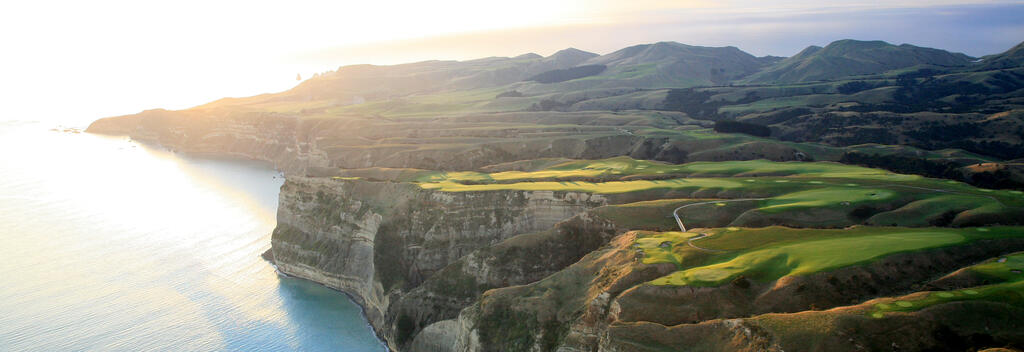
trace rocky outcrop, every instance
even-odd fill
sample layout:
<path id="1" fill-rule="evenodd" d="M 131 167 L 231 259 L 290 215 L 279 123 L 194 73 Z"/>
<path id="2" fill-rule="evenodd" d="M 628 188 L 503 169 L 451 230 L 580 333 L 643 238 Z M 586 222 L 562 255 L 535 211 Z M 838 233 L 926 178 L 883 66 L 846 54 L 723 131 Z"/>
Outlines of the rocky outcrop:
<path id="1" fill-rule="evenodd" d="M 476 250 L 494 245 L 515 235 L 550 228 L 558 222 L 593 207 L 607 204 L 607 199 L 601 196 L 569 192 L 509 191 L 450 193 L 421 189 L 416 184 L 301 177 L 288 177 L 281 191 L 277 226 L 272 237 L 273 256 L 279 269 L 287 274 L 316 281 L 348 293 L 362 306 L 375 330 L 394 347 L 394 341 L 410 342 L 417 323 L 400 317 L 386 321 L 389 307 L 443 268 Z"/>
<path id="2" fill-rule="evenodd" d="M 458 317 L 461 310 L 473 304 L 487 291 L 492 289 L 527 284 L 538 281 L 575 263 L 581 258 L 604 245 L 621 230 L 613 222 L 588 212 L 583 213 L 558 224 L 551 230 L 519 235 L 492 246 L 480 249 L 462 258 L 426 280 L 423 284 L 406 294 L 389 309 L 387 320 L 392 329 L 402 332 L 395 344 L 404 347 L 411 337 L 415 336 L 414 346 L 424 339 L 434 339 L 419 335 L 433 336 L 454 326 L 451 322 Z"/>
<path id="3" fill-rule="evenodd" d="M 966 263 L 1022 248 L 1024 241 L 1017 239 L 987 240 L 929 251 L 896 254 L 873 263 L 805 276 L 788 276 L 771 283 L 739 279 L 719 287 L 700 288 L 651 286 L 644 283 L 676 270 L 672 264 L 643 265 L 631 248 L 634 234 L 625 233 L 566 268 L 533 283 L 489 290 L 454 319 L 442 321 L 423 330 L 426 335 L 441 338 L 440 329 L 457 329 L 457 333 L 446 332 L 442 340 L 454 348 L 447 351 L 589 351 L 734 350 L 740 351 L 831 350 L 853 343 L 847 350 L 877 350 L 894 342 L 910 350 L 963 350 L 969 348 L 1000 346 L 1022 340 L 1017 323 L 989 324 L 985 316 L 972 314 L 972 309 L 987 309 L 995 321 L 1008 322 L 1021 309 L 1010 302 L 950 302 L 908 314 L 896 314 L 882 318 L 867 317 L 875 304 L 867 298 L 918 291 L 936 276 Z M 924 317 L 925 321 L 915 321 L 912 317 Z M 946 344 L 957 348 L 938 348 Z M 839 332 L 843 339 L 833 338 Z"/>

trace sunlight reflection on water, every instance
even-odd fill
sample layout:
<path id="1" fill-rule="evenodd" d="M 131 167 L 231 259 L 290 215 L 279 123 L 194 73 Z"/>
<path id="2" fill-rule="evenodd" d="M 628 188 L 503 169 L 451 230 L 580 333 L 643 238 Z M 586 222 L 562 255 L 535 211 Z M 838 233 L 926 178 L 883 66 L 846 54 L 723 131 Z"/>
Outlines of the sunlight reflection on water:
<path id="1" fill-rule="evenodd" d="M 342 294 L 303 280 L 281 278 L 258 255 L 269 247 L 269 234 L 274 226 L 278 190 L 283 180 L 272 170 L 256 163 L 189 158 L 119 138 L 49 131 L 37 124 L 0 126 L 0 242 L 0 273 L 0 350 L 249 350 L 364 351 L 385 350 L 369 329 L 357 306 Z"/>

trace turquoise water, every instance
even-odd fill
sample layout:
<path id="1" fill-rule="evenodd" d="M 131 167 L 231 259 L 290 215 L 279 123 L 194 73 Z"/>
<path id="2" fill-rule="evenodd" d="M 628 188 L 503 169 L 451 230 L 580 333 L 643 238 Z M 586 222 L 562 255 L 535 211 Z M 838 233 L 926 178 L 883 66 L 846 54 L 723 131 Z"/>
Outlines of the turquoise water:
<path id="1" fill-rule="evenodd" d="M 384 351 L 357 307 L 343 294 L 303 280 L 280 277 L 258 254 L 269 248 L 269 235 L 274 226 L 280 175 L 261 164 L 232 161 L 189 158 L 120 138 L 49 131 L 41 124 L 0 122 L 0 350 L 27 351 L 163 351 Z"/>

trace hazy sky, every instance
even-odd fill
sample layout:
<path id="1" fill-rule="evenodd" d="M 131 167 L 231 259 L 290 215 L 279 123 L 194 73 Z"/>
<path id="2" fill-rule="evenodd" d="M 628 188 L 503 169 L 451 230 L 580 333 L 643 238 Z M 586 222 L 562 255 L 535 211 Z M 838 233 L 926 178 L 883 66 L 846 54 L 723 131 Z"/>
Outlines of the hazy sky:
<path id="1" fill-rule="evenodd" d="M 287 89 L 296 84 L 295 75 L 334 69 L 343 64 L 368 63 L 386 64 L 432 59 L 464 59 L 488 56 L 507 56 L 533 52 L 545 55 L 569 46 L 604 54 L 629 45 L 659 41 L 676 41 L 697 45 L 720 46 L 733 45 L 756 55 L 791 55 L 808 45 L 824 45 L 839 38 L 873 39 L 941 48 L 977 56 L 998 53 L 1024 40 L 1024 1 L 957 1 L 929 0 L 863 1 L 781 1 L 539 0 L 495 1 L 472 0 L 394 1 L 215 1 L 211 0 L 147 1 L 35 1 L 0 2 L 0 93 L 3 97 L 0 120 L 50 120 L 82 125 L 98 117 L 132 113 L 155 107 L 181 109 L 226 96 L 244 96 Z"/>

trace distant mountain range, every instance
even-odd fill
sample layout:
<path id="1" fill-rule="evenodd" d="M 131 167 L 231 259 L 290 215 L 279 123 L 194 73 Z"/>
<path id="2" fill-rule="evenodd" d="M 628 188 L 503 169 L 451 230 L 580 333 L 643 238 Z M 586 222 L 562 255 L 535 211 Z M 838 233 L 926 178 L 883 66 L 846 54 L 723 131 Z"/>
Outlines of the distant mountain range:
<path id="1" fill-rule="evenodd" d="M 839 40 L 824 47 L 811 46 L 789 58 L 771 57 L 756 57 L 735 47 L 706 47 L 667 42 L 631 46 L 605 55 L 599 55 L 572 48 L 564 49 L 546 57 L 531 53 L 513 57 L 494 57 L 464 61 L 428 61 L 388 66 L 366 65 L 344 66 L 333 72 L 310 79 L 284 95 L 296 95 L 304 99 L 336 99 L 340 102 L 352 101 L 356 102 L 407 95 L 495 87 L 521 82 L 531 82 L 530 78 L 552 71 L 569 69 L 574 67 L 603 65 L 605 69 L 575 79 L 523 87 L 525 91 L 550 92 L 589 89 L 634 89 L 680 88 L 740 84 L 776 84 L 826 81 L 905 70 L 933 68 L 946 70 L 1019 67 L 1023 59 L 1021 45 L 1006 52 L 977 59 L 963 54 L 905 44 L 895 45 L 880 41 Z"/>

